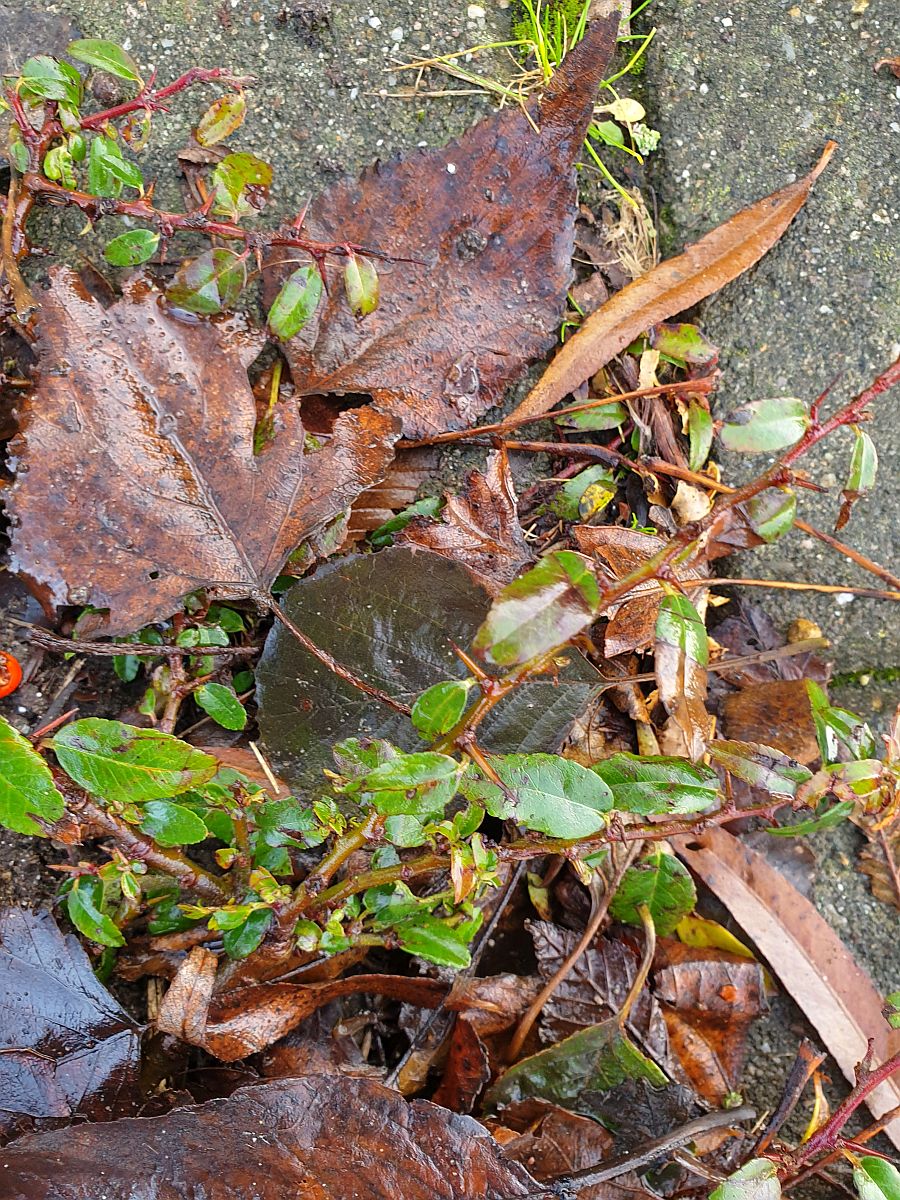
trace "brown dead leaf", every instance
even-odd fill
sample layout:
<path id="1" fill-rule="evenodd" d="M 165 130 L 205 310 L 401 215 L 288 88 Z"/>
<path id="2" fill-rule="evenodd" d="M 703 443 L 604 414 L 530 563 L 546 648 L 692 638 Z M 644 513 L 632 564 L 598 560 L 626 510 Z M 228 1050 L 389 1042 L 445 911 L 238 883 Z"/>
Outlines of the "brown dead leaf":
<path id="1" fill-rule="evenodd" d="M 716 951 L 716 956 L 672 963 L 654 974 L 654 995 L 660 1001 L 668 1032 L 670 1045 L 692 1087 L 706 1101 L 716 1106 L 722 1105 L 730 1094 L 739 1092 L 747 1033 L 753 1020 L 767 1009 L 762 968 L 758 963 Z"/>
<path id="2" fill-rule="evenodd" d="M 447 1060 L 441 1082 L 433 1097 L 434 1102 L 454 1111 L 468 1113 L 472 1111 L 479 1096 L 491 1077 L 491 1067 L 489 1053 L 473 1024 L 464 1013 L 456 1018 L 450 1039 Z"/>
<path id="3" fill-rule="evenodd" d="M 600 561 L 599 578 L 603 581 L 613 582 L 631 573 L 666 545 L 665 539 L 634 530 L 613 526 L 583 526 L 573 526 L 571 533 L 578 549 Z M 606 657 L 647 649 L 654 641 L 656 620 L 664 593 L 657 581 L 649 580 L 637 585 L 624 600 L 606 610 L 609 618 L 604 634 L 604 653 Z M 696 566 L 676 572 L 676 577 L 681 583 L 702 578 L 702 571 Z M 704 592 L 692 591 L 688 594 L 702 615 Z"/>
<path id="4" fill-rule="evenodd" d="M 417 500 L 422 485 L 433 480 L 437 472 L 438 462 L 438 451 L 432 447 L 422 447 L 417 449 L 400 450 L 388 469 L 382 481 L 367 489 L 355 502 L 351 510 L 347 534 L 347 543 L 354 544 Z"/>
<path id="5" fill-rule="evenodd" d="M 382 995 L 431 1008 L 439 1006 L 448 992 L 448 985 L 439 980 L 381 974 L 356 975 L 315 984 L 267 983 L 238 988 L 214 995 L 217 958 L 203 947 L 195 947 L 180 968 L 162 1003 L 156 1023 L 159 1030 L 201 1047 L 222 1061 L 232 1062 L 263 1050 L 290 1032 L 322 1006 L 340 997 L 363 993 Z"/>
<path id="6" fill-rule="evenodd" d="M 531 1098 L 511 1104 L 502 1109 L 502 1119 L 486 1121 L 487 1126 L 501 1143 L 507 1157 L 524 1165 L 537 1180 L 547 1180 L 595 1166 L 611 1155 L 613 1139 L 609 1132 L 595 1120 L 569 1111 L 540 1098 Z"/>
<path id="7" fill-rule="evenodd" d="M 815 908 L 760 856 L 723 830 L 711 828 L 696 838 L 676 838 L 672 844 L 687 864 L 725 905 L 748 937 L 757 945 L 769 967 L 811 1022 L 848 1080 L 854 1081 L 854 1069 L 866 1053 L 868 1039 L 873 1039 L 875 1060 L 882 1061 L 900 1049 L 900 1030 L 890 1030 L 881 1013 L 882 1000 L 874 984 Z M 876 1118 L 900 1103 L 900 1083 L 895 1076 L 877 1087 L 866 1101 Z M 900 1147 L 900 1119 L 893 1120 L 885 1129 L 895 1146 Z"/>
<path id="8" fill-rule="evenodd" d="M 807 691 L 803 680 L 772 680 L 751 684 L 723 698 L 720 703 L 724 733 L 729 739 L 762 743 L 781 751 L 802 764 L 808 765 L 819 759 L 819 750 Z"/>
<path id="9" fill-rule="evenodd" d="M 596 372 L 648 328 L 688 308 L 713 293 L 753 265 L 777 241 L 803 205 L 816 179 L 826 166 L 836 146 L 829 141 L 817 165 L 808 175 L 740 212 L 679 255 L 664 262 L 623 289 L 584 322 L 580 329 L 566 341 L 538 383 L 509 417 L 510 421 L 542 415 Z"/>
<path id="10" fill-rule="evenodd" d="M 414 518 L 396 539 L 397 543 L 416 545 L 440 555 L 463 563 L 494 597 L 533 559 L 517 517 L 517 499 L 505 451 L 495 451 L 488 456 L 485 472 L 473 471 L 467 475 L 461 496 L 448 494 L 438 521 L 425 517 Z"/>
<path id="11" fill-rule="evenodd" d="M 121 1120 L 26 1137 L 4 1151 L 4 1200 L 96 1200 L 99 1194 L 136 1200 L 200 1200 L 348 1200 L 482 1200 L 486 1197 L 552 1199 L 523 1167 L 508 1160 L 486 1130 L 478 1122 L 421 1100 L 408 1104 L 398 1094 L 371 1080 L 333 1075 L 314 1075 L 244 1087 L 226 1099 L 185 1107 L 158 1118 Z"/>
<path id="12" fill-rule="evenodd" d="M 303 454 L 304 433 L 295 405 L 279 405 L 277 435 L 258 456 L 253 453 L 255 408 L 246 368 L 262 346 L 239 319 L 182 323 L 165 312 L 158 293 L 144 279 L 131 280 L 122 299 L 106 309 L 88 294 L 73 271 L 60 267 L 51 272 L 51 288 L 40 294 L 39 357 L 42 381 L 23 407 L 20 436 L 10 446 L 19 471 L 7 501 L 13 521 L 12 566 L 34 583 L 47 609 L 72 604 L 111 609 L 107 633 L 124 633 L 173 614 L 186 594 L 207 586 L 220 598 L 240 598 L 266 591 L 289 553 L 384 474 L 398 432 L 393 418 L 373 406 L 343 413 L 329 442 L 315 454 Z"/>
<path id="13" fill-rule="evenodd" d="M 618 16 L 591 23 L 584 39 L 555 74 L 540 105 L 507 107 L 444 148 L 423 150 L 368 169 L 359 179 L 344 179 L 311 201 L 304 227 L 309 237 L 372 246 L 394 261 L 379 263 L 381 302 L 377 310 L 359 322 L 344 300 L 339 266 L 329 268 L 329 295 L 311 321 L 286 347 L 298 392 L 370 393 L 381 406 L 401 417 L 405 436 L 418 438 L 465 427 L 497 401 L 525 363 L 548 351 L 554 340 L 571 277 L 576 192 L 574 168 L 593 109 L 597 84 L 614 45 Z"/>
<path id="14" fill-rule="evenodd" d="M 896 821 L 878 829 L 876 820 L 868 819 L 854 821 L 865 834 L 868 844 L 860 850 L 859 861 L 860 869 L 868 876 L 873 895 L 882 902 L 900 909 L 900 826 Z"/>

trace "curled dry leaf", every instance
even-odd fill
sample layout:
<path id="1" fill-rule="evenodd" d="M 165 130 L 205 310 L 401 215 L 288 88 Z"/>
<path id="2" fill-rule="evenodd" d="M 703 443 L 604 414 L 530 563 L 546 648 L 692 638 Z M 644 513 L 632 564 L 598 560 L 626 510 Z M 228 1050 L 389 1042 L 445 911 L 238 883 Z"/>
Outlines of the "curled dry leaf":
<path id="1" fill-rule="evenodd" d="M 472 1112 L 478 1097 L 491 1078 L 490 1056 L 486 1047 L 473 1024 L 466 1015 L 460 1014 L 456 1019 L 450 1039 L 446 1064 L 441 1082 L 433 1097 L 434 1102 L 457 1112 Z"/>
<path id="2" fill-rule="evenodd" d="M 609 1132 L 595 1120 L 569 1111 L 544 1100 L 533 1098 L 506 1106 L 499 1120 L 489 1120 L 485 1123 L 502 1146 L 507 1157 L 526 1166 L 538 1180 L 547 1180 L 594 1166 L 610 1155 L 615 1142 Z"/>
<path id="3" fill-rule="evenodd" d="M 266 591 L 289 553 L 385 473 L 398 432 L 395 420 L 374 405 L 340 416 L 329 443 L 313 455 L 303 454 L 304 432 L 294 404 L 279 405 L 276 436 L 258 456 L 252 452 L 256 411 L 246 369 L 262 347 L 237 317 L 213 322 L 180 322 L 164 311 L 159 294 L 145 280 L 132 280 L 121 299 L 105 309 L 67 268 L 51 271 L 52 286 L 42 293 L 38 348 L 42 380 L 23 406 L 20 435 L 10 447 L 18 472 L 7 502 L 13 521 L 11 565 L 33 582 L 47 607 L 74 604 L 112 610 L 105 632 L 124 633 L 172 614 L 188 592 L 208 586 L 221 598 L 240 598 Z"/>
<path id="4" fill-rule="evenodd" d="M 900 1030 L 890 1030 L 882 1015 L 882 999 L 868 976 L 816 909 L 758 854 L 723 830 L 710 828 L 697 838 L 678 838 L 673 843 L 679 855 L 724 904 L 749 938 L 756 944 L 769 967 L 809 1020 L 849 1081 L 853 1081 L 855 1068 L 866 1054 L 868 1039 L 872 1039 L 876 1063 L 900 1051 Z M 866 1100 L 876 1118 L 900 1104 L 900 1083 L 895 1076 L 880 1084 Z M 884 1130 L 896 1146 L 900 1147 L 900 1119 L 894 1119 Z"/>
<path id="5" fill-rule="evenodd" d="M 0 1022 L 0 1138 L 25 1131 L 51 1118 L 79 1117 L 99 1121 L 134 1112 L 138 1099 L 140 1030 L 94 975 L 90 961 L 74 935 L 62 935 L 50 913 L 9 908 L 0 912 L 0 990 L 3 1018 Z"/>
<path id="6" fill-rule="evenodd" d="M 829 142 L 816 166 L 808 175 L 741 211 L 674 258 L 666 260 L 624 288 L 585 321 L 577 332 L 565 342 L 546 372 L 508 419 L 513 420 L 543 415 L 630 344 L 640 333 L 703 300 L 757 262 L 778 240 L 806 200 L 814 182 L 826 166 L 837 144 Z"/>
<path id="7" fill-rule="evenodd" d="M 539 105 L 506 107 L 445 147 L 420 151 L 368 169 L 360 178 L 341 181 L 311 201 L 303 226 L 308 237 L 371 246 L 394 261 L 378 261 L 383 293 L 378 309 L 359 322 L 341 297 L 340 264 L 330 268 L 327 300 L 286 349 L 299 393 L 370 393 L 378 403 L 401 417 L 406 437 L 423 437 L 465 427 L 502 397 L 505 387 L 519 375 L 524 364 L 546 352 L 553 343 L 571 278 L 576 192 L 574 168 L 592 112 L 598 83 L 614 45 L 618 16 L 592 22 L 585 37 L 554 76 Z"/>
<path id="8" fill-rule="evenodd" d="M 139 1200 L 167 1197 L 202 1200 L 348 1200 L 483 1200 L 550 1199 L 554 1192 L 542 1189 L 523 1167 L 506 1159 L 497 1143 L 478 1122 L 421 1100 L 408 1104 L 396 1093 L 370 1080 L 332 1075 L 316 1075 L 244 1087 L 228 1098 L 176 1110 L 159 1118 L 122 1120 L 27 1137 L 4 1151 L 4 1200 L 97 1200 L 99 1179 L 104 1194 Z"/>
<path id="9" fill-rule="evenodd" d="M 493 597 L 533 559 L 517 517 L 517 499 L 506 453 L 502 450 L 490 453 L 484 473 L 472 470 L 466 478 L 462 495 L 448 495 L 439 519 L 415 518 L 397 539 L 400 544 L 418 545 L 444 557 L 457 560 L 465 565 Z"/>
<path id="10" fill-rule="evenodd" d="M 665 539 L 638 531 L 614 526 L 583 526 L 574 526 L 571 532 L 579 551 L 598 560 L 598 575 L 601 581 L 613 582 L 631 573 L 666 545 Z M 647 649 L 654 641 L 656 621 L 664 593 L 657 581 L 648 580 L 639 584 L 620 602 L 604 610 L 609 619 L 604 634 L 604 654 L 609 658 L 628 652 Z M 702 578 L 704 572 L 697 567 L 676 570 L 676 579 L 682 584 Z M 702 612 L 703 592 L 691 589 L 690 596 Z"/>

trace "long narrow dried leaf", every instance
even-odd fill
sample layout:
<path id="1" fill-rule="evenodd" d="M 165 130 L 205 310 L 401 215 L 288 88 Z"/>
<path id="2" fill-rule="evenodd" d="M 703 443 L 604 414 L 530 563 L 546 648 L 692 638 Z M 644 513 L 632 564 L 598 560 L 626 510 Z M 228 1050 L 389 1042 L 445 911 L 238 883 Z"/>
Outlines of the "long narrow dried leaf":
<path id="1" fill-rule="evenodd" d="M 776 243 L 806 200 L 816 179 L 826 166 L 837 144 L 828 142 L 816 167 L 806 176 L 741 211 L 674 258 L 670 258 L 620 291 L 584 322 L 576 334 L 567 340 L 537 385 L 510 415 L 509 421 L 541 415 L 594 374 L 646 329 L 700 302 L 752 266 Z"/>
<path id="2" fill-rule="evenodd" d="M 698 839 L 679 838 L 673 843 L 679 855 L 727 907 L 744 932 L 755 942 L 771 969 L 817 1031 L 849 1081 L 854 1081 L 854 1069 L 866 1053 L 868 1039 L 873 1039 L 875 1060 L 882 1061 L 900 1049 L 900 1030 L 890 1030 L 882 1014 L 882 999 L 869 977 L 814 907 L 757 853 L 723 830 L 709 829 Z M 877 1118 L 900 1103 L 900 1081 L 894 1076 L 874 1090 L 866 1103 Z M 900 1149 L 900 1119 L 895 1119 L 886 1127 L 887 1134 Z"/>

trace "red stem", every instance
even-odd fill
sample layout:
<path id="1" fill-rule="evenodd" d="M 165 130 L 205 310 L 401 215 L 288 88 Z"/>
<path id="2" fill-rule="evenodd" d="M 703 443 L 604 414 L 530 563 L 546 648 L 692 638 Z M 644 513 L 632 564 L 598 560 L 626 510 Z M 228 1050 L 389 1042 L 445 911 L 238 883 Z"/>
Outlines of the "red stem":
<path id="1" fill-rule="evenodd" d="M 82 119 L 80 123 L 81 130 L 93 130 L 101 127 L 107 123 L 142 109 L 152 111 L 161 109 L 165 110 L 162 101 L 196 84 L 220 79 L 236 87 L 253 82 L 252 77 L 235 77 L 222 68 L 207 69 L 194 67 L 165 87 L 154 91 L 143 89 L 132 99 L 109 109 Z"/>

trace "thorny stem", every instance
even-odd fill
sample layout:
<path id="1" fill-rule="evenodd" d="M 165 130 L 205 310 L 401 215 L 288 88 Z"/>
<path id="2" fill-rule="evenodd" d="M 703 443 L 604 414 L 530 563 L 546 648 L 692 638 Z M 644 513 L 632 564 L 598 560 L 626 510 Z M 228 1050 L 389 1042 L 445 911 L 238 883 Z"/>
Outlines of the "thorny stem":
<path id="1" fill-rule="evenodd" d="M 196 84 L 220 80 L 238 89 L 254 82 L 253 76 L 235 76 L 221 67 L 208 69 L 193 67 L 171 83 L 160 89 L 153 91 L 144 88 L 131 100 L 109 109 L 82 119 L 79 126 L 83 130 L 91 130 L 101 128 L 109 122 L 137 111 L 166 111 L 163 101 Z"/>
<path id="2" fill-rule="evenodd" d="M 514 1062 L 518 1057 L 528 1035 L 547 1002 L 570 972 L 594 939 L 605 919 L 611 902 L 627 870 L 640 851 L 642 843 L 638 842 L 624 853 L 602 897 L 597 902 L 593 913 L 579 941 L 551 978 L 546 983 L 520 1020 L 506 1052 L 507 1061 Z"/>

